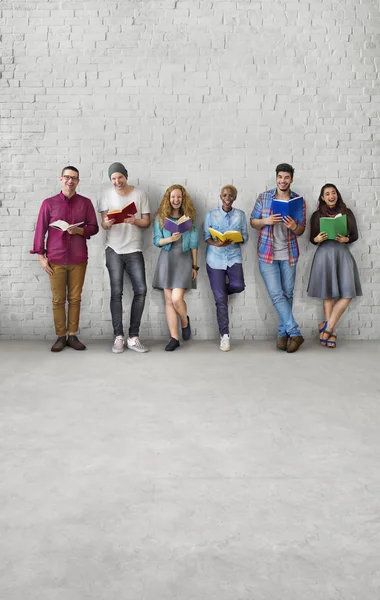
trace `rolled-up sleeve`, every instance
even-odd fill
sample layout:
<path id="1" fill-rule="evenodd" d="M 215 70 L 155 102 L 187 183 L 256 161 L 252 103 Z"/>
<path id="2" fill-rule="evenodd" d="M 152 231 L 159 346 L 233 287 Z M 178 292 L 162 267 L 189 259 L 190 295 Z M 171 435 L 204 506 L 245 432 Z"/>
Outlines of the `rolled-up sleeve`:
<path id="1" fill-rule="evenodd" d="M 253 209 L 251 215 L 251 219 L 261 219 L 262 217 L 262 204 L 261 197 L 259 196 L 256 201 Z"/>
<path id="2" fill-rule="evenodd" d="M 193 249 L 198 249 L 198 229 L 196 223 L 193 223 L 193 226 L 190 232 L 190 248 Z"/>
<path id="3" fill-rule="evenodd" d="M 302 225 L 302 227 L 306 228 L 306 203 L 304 199 L 303 200 L 303 216 L 302 223 L 298 223 L 298 225 Z"/>
<path id="4" fill-rule="evenodd" d="M 49 224 L 50 217 L 49 212 L 49 206 L 46 200 L 42 204 L 38 216 L 34 238 L 33 248 L 30 252 L 30 254 L 34 254 L 45 255 L 46 251 L 45 244 L 45 238 L 46 234 Z"/>
<path id="5" fill-rule="evenodd" d="M 244 212 L 243 213 L 241 216 L 241 233 L 243 238 L 243 242 L 241 243 L 245 243 L 247 242 L 249 237 L 248 233 L 247 228 L 246 216 Z"/>
<path id="6" fill-rule="evenodd" d="M 99 228 L 96 216 L 95 210 L 90 200 L 87 205 L 85 223 L 83 227 L 84 231 L 84 237 L 87 239 L 97 234 L 99 230 Z"/>
<path id="7" fill-rule="evenodd" d="M 210 212 L 207 212 L 205 217 L 203 229 L 203 235 L 204 241 L 206 241 L 212 237 L 209 231 L 209 227 L 211 227 L 210 218 Z"/>
<path id="8" fill-rule="evenodd" d="M 163 229 L 160 226 L 160 222 L 159 217 L 156 217 L 154 221 L 153 232 L 153 242 L 156 247 L 160 247 L 159 244 L 160 240 L 164 237 L 163 233 Z"/>

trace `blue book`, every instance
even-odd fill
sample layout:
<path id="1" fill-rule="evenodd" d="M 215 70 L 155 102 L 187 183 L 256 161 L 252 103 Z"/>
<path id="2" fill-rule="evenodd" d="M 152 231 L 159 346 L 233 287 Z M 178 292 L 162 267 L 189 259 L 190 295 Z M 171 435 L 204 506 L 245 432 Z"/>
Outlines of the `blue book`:
<path id="1" fill-rule="evenodd" d="M 273 199 L 272 206 L 273 214 L 281 214 L 282 217 L 290 216 L 293 219 L 299 223 L 302 223 L 303 219 L 303 204 L 304 200 L 302 196 L 298 196 L 288 200 Z"/>

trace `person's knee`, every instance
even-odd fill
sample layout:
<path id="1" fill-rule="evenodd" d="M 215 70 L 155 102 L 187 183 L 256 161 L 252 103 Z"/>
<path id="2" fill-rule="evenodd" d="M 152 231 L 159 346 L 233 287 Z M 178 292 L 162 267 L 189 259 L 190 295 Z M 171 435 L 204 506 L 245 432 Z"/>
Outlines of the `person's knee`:
<path id="1" fill-rule="evenodd" d="M 174 307 L 173 300 L 171 297 L 167 296 L 165 296 L 165 303 L 166 307 L 172 308 Z"/>
<path id="2" fill-rule="evenodd" d="M 270 295 L 273 305 L 275 305 L 286 299 L 284 293 L 281 289 L 280 289 L 273 292 Z"/>
<path id="3" fill-rule="evenodd" d="M 229 298 L 223 296 L 215 298 L 215 304 L 217 308 L 228 308 L 228 299 Z"/>
<path id="4" fill-rule="evenodd" d="M 286 300 L 291 304 L 293 303 L 293 300 L 294 290 L 292 287 L 291 289 L 287 289 L 283 290 L 283 294 Z"/>
<path id="5" fill-rule="evenodd" d="M 79 305 L 81 302 L 81 295 L 77 296 L 74 296 L 68 297 L 68 303 L 73 306 L 74 305 Z"/>
<path id="6" fill-rule="evenodd" d="M 112 286 L 111 288 L 111 292 L 110 297 L 111 295 L 111 301 L 120 301 L 122 300 L 123 292 L 123 287 L 121 286 Z"/>
<path id="7" fill-rule="evenodd" d="M 243 281 L 242 283 L 238 283 L 230 286 L 229 290 L 230 294 L 239 293 L 243 292 L 245 288 L 245 285 Z"/>
<path id="8" fill-rule="evenodd" d="M 147 286 L 144 284 L 142 284 L 135 288 L 134 292 L 134 296 L 136 297 L 145 298 L 145 297 L 147 293 Z"/>
<path id="9" fill-rule="evenodd" d="M 66 304 L 66 299 L 62 297 L 53 297 L 52 299 L 52 303 L 54 308 L 60 308 Z"/>
<path id="10" fill-rule="evenodd" d="M 173 305 L 176 311 L 181 308 L 182 302 L 183 302 L 183 298 L 175 298 L 172 300 L 173 304 Z"/>

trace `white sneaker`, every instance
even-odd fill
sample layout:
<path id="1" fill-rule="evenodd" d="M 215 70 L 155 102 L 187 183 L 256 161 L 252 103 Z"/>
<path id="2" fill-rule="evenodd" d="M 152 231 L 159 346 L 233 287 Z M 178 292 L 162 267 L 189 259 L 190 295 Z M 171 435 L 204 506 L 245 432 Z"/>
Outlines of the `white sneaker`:
<path id="1" fill-rule="evenodd" d="M 124 337 L 120 335 L 115 337 L 115 340 L 112 348 L 112 352 L 115 353 L 122 353 L 124 350 Z"/>
<path id="2" fill-rule="evenodd" d="M 142 344 L 138 337 L 134 337 L 136 338 L 128 338 L 127 341 L 127 345 L 128 349 L 130 349 L 140 353 L 144 353 L 149 351 L 149 349 Z"/>
<path id="3" fill-rule="evenodd" d="M 223 334 L 225 335 L 221 336 L 220 343 L 220 350 L 226 352 L 230 350 L 230 336 L 227 334 Z"/>

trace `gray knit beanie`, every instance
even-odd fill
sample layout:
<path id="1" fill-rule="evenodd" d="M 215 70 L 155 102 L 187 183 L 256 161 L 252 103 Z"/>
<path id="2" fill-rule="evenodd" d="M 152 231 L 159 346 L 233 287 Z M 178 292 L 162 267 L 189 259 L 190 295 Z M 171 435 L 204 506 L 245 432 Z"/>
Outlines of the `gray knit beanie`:
<path id="1" fill-rule="evenodd" d="M 119 173 L 123 174 L 128 180 L 128 172 L 126 168 L 125 168 L 123 164 L 117 162 L 112 164 L 109 168 L 108 173 L 110 180 L 111 176 L 115 173 Z"/>

